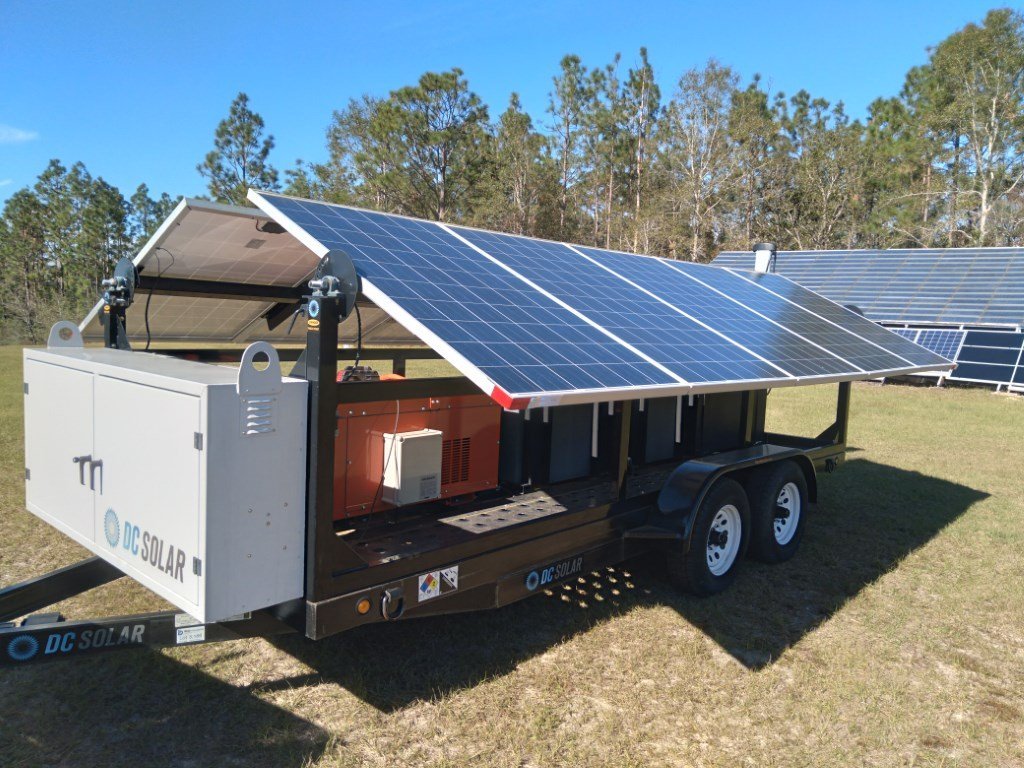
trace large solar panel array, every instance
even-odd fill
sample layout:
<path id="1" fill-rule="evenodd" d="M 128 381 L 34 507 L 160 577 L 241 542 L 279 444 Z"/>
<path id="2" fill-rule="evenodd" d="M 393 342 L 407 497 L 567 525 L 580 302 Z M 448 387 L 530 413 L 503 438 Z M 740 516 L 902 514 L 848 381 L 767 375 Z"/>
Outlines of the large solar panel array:
<path id="1" fill-rule="evenodd" d="M 1024 324 L 1024 248 L 960 248 L 952 249 L 839 250 L 835 251 L 781 251 L 776 258 L 777 273 L 840 304 L 857 306 L 871 320 L 912 324 L 975 325 L 1018 327 Z M 754 255 L 749 252 L 723 252 L 714 261 L 715 265 L 747 270 L 754 269 Z"/>
<path id="2" fill-rule="evenodd" d="M 250 200 L 318 256 L 339 249 L 352 259 L 360 276 L 363 294 L 429 345 L 507 408 L 609 400 L 618 396 L 635 397 L 828 382 L 949 368 L 947 360 L 779 277 L 744 275 L 707 267 L 477 230 L 250 190 Z"/>

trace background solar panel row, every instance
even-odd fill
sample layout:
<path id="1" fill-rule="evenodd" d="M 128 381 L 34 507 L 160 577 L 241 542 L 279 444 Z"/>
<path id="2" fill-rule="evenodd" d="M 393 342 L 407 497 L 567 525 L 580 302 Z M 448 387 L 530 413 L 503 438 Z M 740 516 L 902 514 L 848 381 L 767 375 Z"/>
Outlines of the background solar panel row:
<path id="1" fill-rule="evenodd" d="M 1017 327 L 1024 324 L 1024 248 L 842 250 L 834 251 L 784 251 L 777 253 L 776 272 L 840 304 L 858 306 L 871 320 L 892 322 L 1001 325 Z M 749 252 L 723 252 L 714 261 L 714 265 L 749 270 L 754 268 L 754 255 Z"/>
<path id="2" fill-rule="evenodd" d="M 898 334 L 950 360 L 955 360 L 957 354 L 966 332 L 961 330 L 945 330 L 925 328 L 898 328 L 893 330 Z"/>
<path id="3" fill-rule="evenodd" d="M 1024 347 L 1024 333 L 1013 333 L 990 331 L 967 331 L 957 358 L 957 368 L 950 374 L 949 379 L 1001 384 L 1024 384 L 1024 361 L 1022 351 Z"/>
<path id="4" fill-rule="evenodd" d="M 927 328 L 893 328 L 893 332 L 958 363 L 957 368 L 947 376 L 952 380 L 969 381 L 975 383 L 1004 384 L 1024 384 L 1024 333 L 980 330 L 935 329 Z"/>
<path id="5" fill-rule="evenodd" d="M 252 193 L 253 200 L 319 254 L 337 248 L 352 257 L 368 297 L 446 354 L 471 377 L 479 373 L 512 396 L 574 392 L 595 400 L 608 389 L 686 388 L 703 385 L 748 387 L 752 384 L 767 386 L 818 377 L 824 380 L 864 376 L 869 371 L 904 371 L 942 365 L 945 360 L 775 275 L 769 285 L 700 265 L 671 264 L 657 259 L 464 228 L 263 193 Z M 733 295 L 734 291 L 760 301 L 756 309 Z"/>

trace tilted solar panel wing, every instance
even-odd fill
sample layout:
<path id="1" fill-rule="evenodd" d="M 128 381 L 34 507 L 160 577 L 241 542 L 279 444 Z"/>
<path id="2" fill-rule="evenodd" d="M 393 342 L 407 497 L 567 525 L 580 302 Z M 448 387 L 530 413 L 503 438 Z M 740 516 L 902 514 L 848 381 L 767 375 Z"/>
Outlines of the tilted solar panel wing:
<path id="1" fill-rule="evenodd" d="M 174 342 L 238 343 L 262 340 L 299 344 L 305 340 L 305 326 L 287 321 L 318 261 L 307 247 L 279 228 L 266 228 L 267 216 L 257 209 L 184 198 L 132 260 L 146 285 L 140 286 L 134 307 L 129 311 L 125 328 L 133 344 Z M 378 308 L 364 305 L 361 311 L 364 343 L 417 344 L 418 339 L 403 329 Z M 79 326 L 87 341 L 103 338 L 102 316 L 103 300 L 98 301 Z M 350 316 L 338 331 L 341 341 L 354 341 L 359 329 L 357 319 Z M 280 288 L 289 301 L 281 305 L 266 295 L 271 288 Z M 154 286 L 163 280 L 177 283 L 173 294 Z M 284 313 L 273 326 L 266 319 L 279 306 Z M 225 291 L 233 285 L 231 294 L 206 295 L 205 291 Z"/>
<path id="2" fill-rule="evenodd" d="M 341 250 L 354 262 L 364 295 L 427 343 L 506 408 L 830 382 L 949 368 L 950 362 L 776 275 L 764 280 L 707 267 L 480 230 L 250 190 L 250 200 L 318 256 Z"/>

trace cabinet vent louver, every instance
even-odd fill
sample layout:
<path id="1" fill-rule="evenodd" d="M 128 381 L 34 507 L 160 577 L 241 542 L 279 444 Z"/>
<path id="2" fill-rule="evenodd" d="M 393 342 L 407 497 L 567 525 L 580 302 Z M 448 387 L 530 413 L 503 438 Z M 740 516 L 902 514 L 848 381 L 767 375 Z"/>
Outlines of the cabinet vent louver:
<path id="1" fill-rule="evenodd" d="M 274 419 L 276 398 L 269 396 L 251 396 L 241 398 L 242 416 L 242 434 L 246 436 L 269 433 L 275 431 Z"/>
<path id="2" fill-rule="evenodd" d="M 459 482 L 464 482 L 469 479 L 471 438 L 466 438 L 447 440 L 442 443 L 441 485 L 446 485 Z"/>

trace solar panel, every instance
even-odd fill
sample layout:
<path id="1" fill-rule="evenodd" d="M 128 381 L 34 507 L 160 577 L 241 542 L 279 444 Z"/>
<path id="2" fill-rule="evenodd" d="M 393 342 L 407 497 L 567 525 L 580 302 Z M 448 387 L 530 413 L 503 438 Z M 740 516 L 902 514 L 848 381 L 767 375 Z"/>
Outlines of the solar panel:
<path id="1" fill-rule="evenodd" d="M 455 232 L 559 299 L 570 304 L 621 339 L 689 382 L 717 382 L 741 379 L 784 379 L 792 377 L 792 373 L 735 343 L 737 334 L 725 337 L 694 320 L 692 316 L 623 280 L 620 276 L 601 267 L 564 244 L 456 227 L 451 228 Z"/>
<path id="2" fill-rule="evenodd" d="M 958 249 L 899 249 L 887 250 L 785 251 L 777 253 L 776 272 L 838 303 L 856 305 L 872 320 L 889 322 L 999 325 L 1017 327 L 1024 324 L 1024 248 L 962 248 Z M 753 270 L 753 253 L 723 252 L 714 261 L 715 265 L 747 270 Z"/>
<path id="3" fill-rule="evenodd" d="M 830 323 L 853 330 L 858 337 L 906 361 L 909 365 L 920 366 L 934 365 L 935 361 L 941 358 L 913 343 L 908 341 L 865 318 L 776 274 L 742 273 L 730 271 L 776 295 L 789 300 Z"/>
<path id="4" fill-rule="evenodd" d="M 949 375 L 950 379 L 976 382 L 1001 384 L 1020 383 L 1019 373 L 1024 362 L 1024 333 L 988 331 L 967 331 L 957 356 L 957 368 Z"/>
<path id="5" fill-rule="evenodd" d="M 905 366 L 907 361 L 863 339 L 847 328 L 828 322 L 798 304 L 762 289 L 737 275 L 686 262 L 677 262 L 581 247 L 581 250 L 615 266 L 674 303 L 698 309 L 702 318 L 734 337 L 741 336 L 798 375 L 813 376 L 832 371 L 855 369 L 866 372 L 882 372 Z M 665 269 L 680 273 L 688 279 L 681 282 L 667 280 Z"/>
<path id="6" fill-rule="evenodd" d="M 955 360 L 965 336 L 965 331 L 952 330 L 921 329 L 913 340 L 918 344 L 950 360 Z"/>
<path id="7" fill-rule="evenodd" d="M 462 372 L 508 407 L 608 400 L 617 397 L 740 389 L 841 380 L 948 367 L 949 362 L 783 279 L 766 286 L 744 276 L 733 280 L 744 299 L 699 280 L 700 274 L 655 259 L 483 231 L 252 191 L 249 198 L 318 256 L 337 248 L 354 260 L 364 294 L 454 364 Z M 718 270 L 695 266 L 714 280 Z"/>
<path id="8" fill-rule="evenodd" d="M 304 285 L 318 261 L 306 246 L 278 227 L 267 227 L 268 216 L 257 209 L 184 198 L 133 260 L 143 277 L 258 286 L 294 287 Z M 203 295 L 152 293 L 144 289 L 137 292 L 135 305 L 127 311 L 126 326 L 128 336 L 134 343 L 194 341 L 232 343 L 262 340 L 304 342 L 305 324 L 292 325 L 287 320 L 271 330 L 264 317 L 275 305 L 271 301 L 240 295 L 230 299 Z M 362 338 L 364 343 L 419 344 L 419 340 L 378 308 L 363 304 L 361 311 L 363 319 Z M 99 300 L 79 326 L 87 341 L 103 338 L 100 316 L 103 303 Z M 339 328 L 339 339 L 345 343 L 356 343 L 357 323 L 352 316 Z"/>

